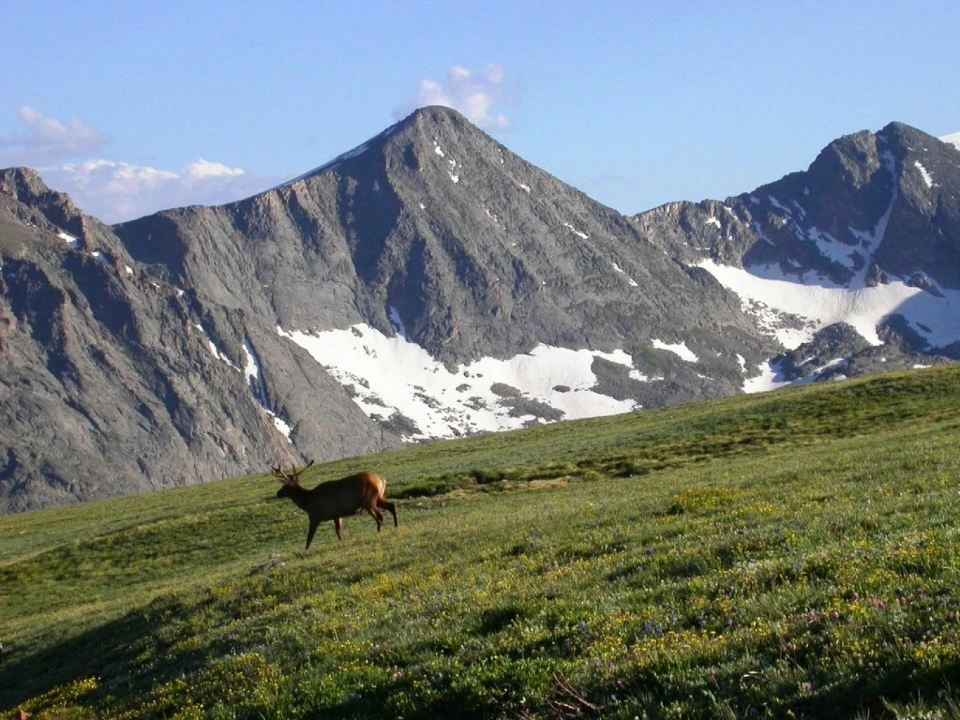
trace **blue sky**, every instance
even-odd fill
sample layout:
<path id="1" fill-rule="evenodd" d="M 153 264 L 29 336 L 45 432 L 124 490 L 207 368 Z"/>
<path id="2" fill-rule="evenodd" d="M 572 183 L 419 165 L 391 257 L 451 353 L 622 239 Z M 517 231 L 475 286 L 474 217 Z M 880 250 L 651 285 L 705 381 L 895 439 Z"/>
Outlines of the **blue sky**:
<path id="1" fill-rule="evenodd" d="M 807 166 L 826 143 L 841 135 L 899 120 L 937 136 L 960 131 L 960 13 L 955 2 L 683 0 L 622 1 L 346 2 L 228 2 L 4 0 L 0 33 L 0 166 L 25 165 L 38 169 L 50 186 L 69 193 L 83 210 L 111 223 L 166 207 L 237 200 L 305 172 L 370 138 L 419 105 L 438 103 L 455 107 L 517 154 L 595 198 L 628 215 L 673 200 L 698 200 L 738 194 Z"/>

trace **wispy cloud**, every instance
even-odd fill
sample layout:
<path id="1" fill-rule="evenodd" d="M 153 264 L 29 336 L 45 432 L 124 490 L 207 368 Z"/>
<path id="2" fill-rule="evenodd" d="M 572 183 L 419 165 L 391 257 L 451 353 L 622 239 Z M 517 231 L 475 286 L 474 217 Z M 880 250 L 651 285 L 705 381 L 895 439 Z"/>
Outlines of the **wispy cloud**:
<path id="1" fill-rule="evenodd" d="M 79 208 L 107 223 L 121 222 L 143 216 L 165 208 L 194 204 L 220 204 L 244 198 L 287 180 L 287 176 L 258 175 L 201 158 L 176 171 L 102 158 L 101 153 L 111 143 L 105 134 L 78 119 L 64 121 L 46 116 L 32 108 L 23 105 L 17 113 L 27 128 L 23 134 L 0 138 L 0 167 L 28 166 L 38 170 L 49 186 L 70 195 Z"/>
<path id="2" fill-rule="evenodd" d="M 24 165 L 33 167 L 69 158 L 99 153 L 109 144 L 108 138 L 96 129 L 75 118 L 65 122 L 45 115 L 26 105 L 19 107 L 18 115 L 26 126 L 26 134 L 0 138 L 0 166 L 7 167 L 17 165 Z"/>
<path id="3" fill-rule="evenodd" d="M 85 212 L 111 224 L 136 218 L 167 208 L 196 204 L 217 205 L 241 199 L 265 190 L 286 180 L 287 176 L 250 175 L 240 168 L 231 168 L 220 163 L 200 159 L 177 171 L 173 171 L 109 160 L 98 159 L 40 169 L 46 184 L 70 195 L 77 206 Z"/>
<path id="4" fill-rule="evenodd" d="M 430 105 L 440 105 L 456 109 L 477 126 L 486 130 L 502 130 L 512 128 L 512 123 L 506 115 L 496 109 L 497 104 L 505 102 L 504 82 L 504 73 L 500 65 L 490 64 L 481 73 L 459 66 L 451 66 L 443 83 L 429 78 L 421 81 L 415 99 L 395 109 L 393 114 L 395 119 L 400 119 L 419 107 Z"/>

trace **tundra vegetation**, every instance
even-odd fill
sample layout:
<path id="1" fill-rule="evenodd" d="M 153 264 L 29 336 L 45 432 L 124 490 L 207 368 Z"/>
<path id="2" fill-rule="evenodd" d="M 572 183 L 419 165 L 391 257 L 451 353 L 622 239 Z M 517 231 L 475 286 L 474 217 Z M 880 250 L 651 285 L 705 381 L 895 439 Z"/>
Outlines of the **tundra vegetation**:
<path id="1" fill-rule="evenodd" d="M 685 718 L 762 717 L 959 718 L 960 709 L 960 366 L 948 366 L 438 443 L 312 467 L 302 478 L 309 485 L 368 467 L 384 475 L 406 521 L 394 532 L 374 534 L 361 516 L 345 518 L 350 540 L 302 550 L 304 517 L 275 496 L 276 482 L 265 474 L 0 519 L 0 719 L 28 710 L 36 719 L 111 718 L 613 717 Z"/>

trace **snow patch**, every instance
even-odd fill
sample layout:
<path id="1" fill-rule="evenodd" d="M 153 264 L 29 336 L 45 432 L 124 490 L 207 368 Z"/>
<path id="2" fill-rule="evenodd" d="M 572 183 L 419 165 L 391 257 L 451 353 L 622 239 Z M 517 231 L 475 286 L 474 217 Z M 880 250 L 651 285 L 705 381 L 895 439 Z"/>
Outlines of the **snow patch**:
<path id="1" fill-rule="evenodd" d="M 70 249 L 74 250 L 78 248 L 79 242 L 77 238 L 63 231 L 58 232 L 58 237 L 65 241 L 65 242 Z"/>
<path id="2" fill-rule="evenodd" d="M 633 369 L 627 375 L 632 379 L 641 382 L 647 383 L 654 382 L 661 382 L 665 380 L 665 376 L 649 376 L 640 372 L 641 371 Z"/>
<path id="3" fill-rule="evenodd" d="M 846 358 L 840 357 L 829 361 L 820 366 L 816 368 L 809 374 L 813 375 L 817 375 L 821 374 L 826 370 L 830 368 L 840 364 L 844 362 Z"/>
<path id="4" fill-rule="evenodd" d="M 752 393 L 773 390 L 783 387 L 810 384 L 821 380 L 826 370 L 844 362 L 844 358 L 836 358 L 808 372 L 801 377 L 791 381 L 784 379 L 777 363 L 771 362 L 765 363 L 759 367 L 760 375 L 745 381 L 742 388 L 745 393 Z M 835 374 L 828 379 L 833 380 L 847 379 L 845 374 Z"/>
<path id="5" fill-rule="evenodd" d="M 792 212 L 789 207 L 780 202 L 778 199 L 771 195 L 767 197 L 771 203 L 771 204 L 788 216 L 792 216 Z"/>
<path id="6" fill-rule="evenodd" d="M 626 274 L 624 270 L 618 266 L 618 264 L 614 262 L 612 266 L 615 271 L 621 274 L 624 274 L 629 284 L 633 287 L 638 287 L 638 284 L 633 278 Z"/>
<path id="7" fill-rule="evenodd" d="M 759 374 L 744 381 L 742 388 L 744 392 L 748 394 L 775 390 L 791 384 L 790 382 L 784 379 L 777 363 L 771 361 L 760 364 L 757 369 Z"/>
<path id="8" fill-rule="evenodd" d="M 261 405 L 266 409 L 267 403 L 265 387 L 259 362 L 257 358 L 254 350 L 248 338 L 244 337 L 243 349 L 246 357 L 246 362 L 244 371 L 248 381 L 249 387 L 252 393 Z"/>
<path id="9" fill-rule="evenodd" d="M 244 371 L 248 381 L 248 387 L 261 408 L 273 423 L 275 428 L 290 441 L 291 426 L 268 408 L 265 385 L 261 368 L 260 362 L 249 339 L 245 335 L 243 346 L 246 359 Z"/>
<path id="10" fill-rule="evenodd" d="M 706 220 L 704 224 L 709 225 L 715 225 L 719 229 L 721 226 L 719 219 L 715 217 L 711 217 Z"/>
<path id="11" fill-rule="evenodd" d="M 915 161 L 914 165 L 920 173 L 925 183 L 928 188 L 932 188 L 934 184 L 931 176 L 925 168 L 919 161 Z"/>
<path id="12" fill-rule="evenodd" d="M 277 415 L 269 411 L 266 411 L 271 418 L 276 429 L 289 440 L 292 429 L 290 425 Z"/>
<path id="13" fill-rule="evenodd" d="M 815 243 L 821 255 L 834 262 L 852 270 L 855 266 L 855 257 L 856 247 L 843 243 L 828 233 L 816 227 L 811 227 L 806 232 L 807 237 Z"/>
<path id="14" fill-rule="evenodd" d="M 670 344 L 657 339 L 653 339 L 652 343 L 655 348 L 669 351 L 677 355 L 683 360 L 687 362 L 694 363 L 698 362 L 698 356 L 694 353 L 686 346 L 685 342 L 681 343 Z"/>
<path id="15" fill-rule="evenodd" d="M 572 231 L 576 235 L 582 239 L 586 240 L 590 237 L 581 231 L 578 230 L 572 225 L 570 223 L 564 222 L 563 225 Z"/>
<path id="16" fill-rule="evenodd" d="M 894 188 L 888 206 L 872 231 L 863 231 L 850 228 L 851 233 L 858 238 L 862 246 L 868 254 L 881 243 L 884 238 L 892 211 L 899 194 L 899 186 L 894 182 Z M 895 160 L 892 153 L 888 150 L 881 154 L 881 158 L 892 177 L 896 182 L 895 165 Z M 862 282 L 862 276 L 856 280 Z M 866 266 L 862 272 L 866 273 Z"/>
<path id="17" fill-rule="evenodd" d="M 498 216 L 494 213 L 487 207 L 483 207 L 485 213 L 493 222 L 493 223 L 499 227 L 503 227 L 499 220 Z"/>
<path id="18" fill-rule="evenodd" d="M 233 364 L 227 355 L 221 351 L 217 345 L 212 340 L 202 324 L 198 322 L 193 325 L 204 337 L 206 340 L 210 351 L 213 356 L 222 361 L 235 370 L 240 371 L 240 368 Z"/>
<path id="19" fill-rule="evenodd" d="M 591 368 L 597 357 L 628 367 L 630 377 L 638 381 L 644 378 L 634 367 L 632 357 L 622 350 L 611 352 L 566 349 L 539 344 L 529 352 L 505 360 L 486 358 L 450 370 L 419 346 L 401 336 L 389 337 L 362 323 L 343 330 L 333 330 L 312 334 L 277 327 L 277 333 L 307 350 L 341 385 L 352 389 L 354 402 L 369 416 L 385 420 L 399 413 L 417 426 L 403 437 L 407 440 L 447 438 L 479 432 L 515 429 L 544 419 L 522 411 L 523 402 L 537 403 L 560 411 L 564 420 L 629 412 L 637 407 L 633 400 L 617 400 L 594 391 L 597 379 Z M 503 385 L 516 389 L 517 410 L 504 400 Z"/>

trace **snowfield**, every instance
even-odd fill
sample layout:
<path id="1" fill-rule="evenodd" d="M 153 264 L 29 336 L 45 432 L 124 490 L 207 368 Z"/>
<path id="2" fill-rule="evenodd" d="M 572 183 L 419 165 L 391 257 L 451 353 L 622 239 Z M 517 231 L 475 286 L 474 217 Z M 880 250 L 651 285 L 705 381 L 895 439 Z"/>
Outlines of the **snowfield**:
<path id="1" fill-rule="evenodd" d="M 387 420 L 397 412 L 415 423 L 417 429 L 403 436 L 405 440 L 448 438 L 477 432 L 516 429 L 544 418 L 524 411 L 524 403 L 540 404 L 561 412 L 563 420 L 625 413 L 637 408 L 632 400 L 617 400 L 591 390 L 598 381 L 591 368 L 596 357 L 629 367 L 631 378 L 642 382 L 645 378 L 635 369 L 631 355 L 622 351 L 606 352 L 560 348 L 540 344 L 529 353 L 502 360 L 488 357 L 450 370 L 401 334 L 390 337 L 363 323 L 344 330 L 328 330 L 314 335 L 277 328 L 279 334 L 304 348 L 344 386 L 353 386 L 354 401 L 368 416 Z"/>
<path id="2" fill-rule="evenodd" d="M 877 332 L 878 325 L 891 315 L 898 314 L 933 348 L 943 347 L 960 339 L 960 291 L 942 289 L 929 279 L 939 296 L 899 280 L 871 287 L 864 284 L 862 277 L 856 278 L 851 287 L 837 286 L 821 278 L 818 285 L 804 284 L 772 267 L 746 269 L 721 265 L 707 258 L 697 265 L 708 271 L 722 285 L 739 296 L 745 312 L 757 318 L 759 324 L 788 349 L 793 349 L 810 340 L 818 330 L 838 322 L 847 322 L 872 345 L 882 344 Z M 759 376 L 747 378 L 742 388 L 746 393 L 764 391 L 790 384 L 779 379 L 777 371 L 769 362 L 758 367 Z M 802 320 L 802 327 L 796 328 L 782 322 L 785 314 Z"/>
<path id="3" fill-rule="evenodd" d="M 485 358 L 450 370 L 409 339 L 394 307 L 389 311 L 398 333 L 392 338 L 365 324 L 313 334 L 276 327 L 279 334 L 307 350 L 343 386 L 349 388 L 355 403 L 370 417 L 378 420 L 407 419 L 398 425 L 405 441 L 447 438 L 482 432 L 516 429 L 536 422 L 603 416 L 633 411 L 640 407 L 633 400 L 618 400 L 594 391 L 597 381 L 592 366 L 597 357 L 625 366 L 633 380 L 647 382 L 662 380 L 641 375 L 629 353 L 568 349 L 540 344 L 528 353 L 507 359 Z M 761 326 L 789 350 L 811 340 L 816 331 L 840 321 L 850 324 L 872 345 L 882 344 L 876 328 L 888 317 L 898 313 L 933 348 L 946 346 L 960 338 L 960 291 L 944 290 L 931 281 L 937 295 L 899 280 L 875 286 L 865 285 L 861 276 L 845 288 L 818 277 L 818 284 L 805 284 L 771 266 L 747 269 L 721 265 L 708 259 L 697 264 L 740 298 L 745 312 L 757 318 Z M 775 366 L 768 361 L 755 368 L 745 368 L 744 393 L 766 391 L 786 385 Z M 653 347 L 675 354 L 686 362 L 697 363 L 699 358 L 683 342 L 671 343 L 652 338 Z M 255 389 L 254 373 L 249 354 L 247 372 Z M 808 381 L 825 367 L 811 372 Z"/>
<path id="4" fill-rule="evenodd" d="M 725 287 L 738 295 L 748 312 L 757 307 L 767 308 L 766 324 L 785 347 L 792 349 L 810 340 L 816 331 L 836 322 L 845 322 L 851 325 L 871 344 L 882 345 L 876 327 L 886 318 L 894 314 L 901 314 L 914 330 L 934 348 L 946 346 L 960 338 L 960 292 L 936 287 L 940 297 L 899 280 L 875 286 L 844 287 L 832 285 L 822 280 L 820 285 L 805 285 L 766 268 L 770 274 L 764 277 L 742 268 L 720 265 L 708 259 L 700 262 L 698 266 L 708 271 Z M 807 320 L 803 329 L 777 327 L 772 319 L 784 312 Z"/>

